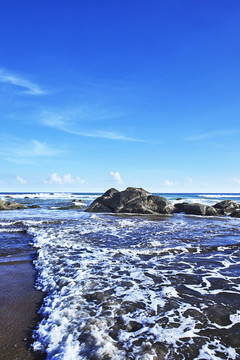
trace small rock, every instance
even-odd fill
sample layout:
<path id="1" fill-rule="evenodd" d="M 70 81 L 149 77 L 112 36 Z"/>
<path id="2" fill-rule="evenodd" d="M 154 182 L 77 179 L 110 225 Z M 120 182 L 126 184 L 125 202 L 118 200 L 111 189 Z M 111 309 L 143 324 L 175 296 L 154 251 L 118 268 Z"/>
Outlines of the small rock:
<path id="1" fill-rule="evenodd" d="M 82 209 L 82 207 L 80 206 L 75 205 L 71 205 L 69 206 L 65 206 L 56 208 L 56 210 L 67 210 L 78 209 Z"/>

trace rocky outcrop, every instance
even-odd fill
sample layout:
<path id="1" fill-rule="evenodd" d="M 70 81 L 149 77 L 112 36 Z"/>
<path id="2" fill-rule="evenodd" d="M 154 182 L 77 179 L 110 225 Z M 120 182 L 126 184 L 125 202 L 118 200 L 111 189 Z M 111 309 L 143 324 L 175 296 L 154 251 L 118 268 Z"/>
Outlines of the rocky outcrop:
<path id="1" fill-rule="evenodd" d="M 21 209 L 25 209 L 27 208 L 23 205 L 12 201 L 8 202 L 4 201 L 5 200 L 0 200 L 0 210 L 12 210 Z"/>
<path id="2" fill-rule="evenodd" d="M 199 203 L 192 203 L 182 202 L 184 203 L 179 203 L 175 204 L 175 208 L 174 212 L 181 213 L 179 212 L 183 212 L 187 214 L 197 215 L 208 216 L 216 216 L 219 214 L 217 210 L 211 206 L 204 205 Z"/>
<path id="3" fill-rule="evenodd" d="M 217 209 L 218 213 L 222 215 L 231 215 L 235 210 L 240 209 L 240 205 L 235 202 L 231 200 L 226 200 L 219 202 L 212 206 L 216 209 Z"/>
<path id="4" fill-rule="evenodd" d="M 158 196 L 153 195 L 142 188 L 137 188 L 129 187 L 125 190 L 120 192 L 113 188 L 110 189 L 101 196 L 94 201 L 85 211 L 92 212 L 101 212 L 124 213 L 129 213 L 152 214 L 169 214 L 173 212 L 174 206 L 166 198 Z"/>
<path id="5" fill-rule="evenodd" d="M 194 215 L 207 216 L 230 215 L 234 217 L 240 217 L 240 205 L 230 200 L 224 200 L 212 206 L 208 206 L 200 203 L 190 203 L 184 202 L 173 205 L 170 201 L 163 197 L 154 195 L 141 188 L 128 187 L 125 191 L 119 191 L 114 188 L 109 189 L 101 196 L 96 199 L 85 211 L 90 212 L 100 212 L 123 213 L 154 214 L 160 214 L 183 213 Z"/>

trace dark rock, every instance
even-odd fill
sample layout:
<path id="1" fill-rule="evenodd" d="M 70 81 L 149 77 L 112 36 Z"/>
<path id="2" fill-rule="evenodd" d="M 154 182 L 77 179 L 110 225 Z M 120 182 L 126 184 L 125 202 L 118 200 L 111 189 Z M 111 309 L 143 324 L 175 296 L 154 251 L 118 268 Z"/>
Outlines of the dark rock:
<path id="1" fill-rule="evenodd" d="M 206 213 L 207 206 L 199 203 L 189 203 L 190 204 L 186 204 L 184 207 L 185 210 L 184 210 L 186 214 L 201 215 L 205 215 Z"/>
<path id="2" fill-rule="evenodd" d="M 174 206 L 174 212 L 176 213 L 180 213 L 185 212 L 185 210 L 187 206 L 188 205 L 190 204 L 186 202 L 182 202 L 184 203 L 176 203 Z"/>
<path id="3" fill-rule="evenodd" d="M 82 209 L 82 206 L 72 205 L 68 206 L 65 206 L 56 208 L 56 210 L 70 210 L 74 209 L 74 210 L 78 209 Z"/>
<path id="4" fill-rule="evenodd" d="M 139 188 L 128 187 L 125 191 L 120 192 L 114 188 L 110 189 L 97 199 L 90 205 L 86 211 L 91 212 L 103 212 L 126 213 L 154 214 L 168 214 L 173 212 L 174 207 L 165 197 L 155 196 L 143 189 Z"/>
<path id="5" fill-rule="evenodd" d="M 112 188 L 107 191 L 101 196 L 94 200 L 93 203 L 84 211 L 93 212 L 114 212 L 114 207 L 115 209 L 119 202 L 118 193 L 119 195 L 119 191 L 113 188 Z"/>
<path id="6" fill-rule="evenodd" d="M 29 197 L 27 196 L 25 196 L 24 199 L 29 199 Z"/>
<path id="7" fill-rule="evenodd" d="M 28 208 L 41 208 L 41 206 L 37 205 L 32 205 L 28 206 Z"/>
<path id="8" fill-rule="evenodd" d="M 89 212 L 100 212 L 98 213 L 104 212 L 102 213 L 107 212 L 113 212 L 113 210 L 112 210 L 108 207 L 100 203 L 96 202 L 93 203 L 84 211 Z"/>
<path id="9" fill-rule="evenodd" d="M 24 205 L 17 203 L 10 201 L 12 202 L 5 202 L 4 200 L 0 200 L 0 210 L 9 210 L 22 209 L 26 209 L 26 207 Z"/>
<path id="10" fill-rule="evenodd" d="M 172 203 L 168 200 L 166 198 L 159 196 L 151 195 L 149 196 L 148 197 L 148 205 L 154 212 L 162 214 L 169 214 L 173 212 L 174 211 L 174 207 Z"/>
<path id="11" fill-rule="evenodd" d="M 110 197 L 114 195 L 115 193 L 119 193 L 119 191 L 118 190 L 114 188 L 111 188 L 105 192 L 102 196 L 105 197 Z"/>
<path id="12" fill-rule="evenodd" d="M 178 203 L 174 205 L 174 212 L 177 213 L 183 213 L 196 215 L 209 216 L 216 216 L 219 214 L 218 213 L 217 209 L 216 209 L 211 206 L 207 206 L 202 204 L 196 203 L 190 203 L 185 202 L 181 203 Z"/>
<path id="13" fill-rule="evenodd" d="M 231 200 L 226 200 L 219 202 L 212 206 L 219 212 L 219 214 L 225 215 L 229 215 L 235 210 L 240 206 L 235 202 Z"/>
<path id="14" fill-rule="evenodd" d="M 184 204 L 184 212 L 187 214 L 199 215 L 204 216 L 215 216 L 219 215 L 219 213 L 216 209 L 211 206 L 204 205 L 199 203 L 190 203 L 188 204 Z"/>
<path id="15" fill-rule="evenodd" d="M 8 195 L 6 196 L 4 197 L 6 198 L 14 198 L 12 196 Z"/>
<path id="16" fill-rule="evenodd" d="M 184 200 L 180 197 L 175 200 Z"/>
<path id="17" fill-rule="evenodd" d="M 219 214 L 218 210 L 211 206 L 207 206 L 205 215 L 208 216 L 218 216 Z"/>
<path id="18" fill-rule="evenodd" d="M 240 209 L 237 209 L 233 211 L 230 215 L 231 217 L 235 217 L 240 218 Z"/>

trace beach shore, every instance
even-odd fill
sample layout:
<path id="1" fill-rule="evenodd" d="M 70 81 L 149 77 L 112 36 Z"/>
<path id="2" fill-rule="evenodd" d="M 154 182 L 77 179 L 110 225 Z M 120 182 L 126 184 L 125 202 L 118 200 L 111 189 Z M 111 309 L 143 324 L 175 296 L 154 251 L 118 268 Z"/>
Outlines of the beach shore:
<path id="1" fill-rule="evenodd" d="M 43 297 L 42 293 L 34 288 L 34 284 L 36 273 L 32 263 L 32 255 L 27 258 L 9 257 L 1 258 L 0 269 L 0 348 L 1 360 L 36 360 L 45 359 L 44 355 L 35 353 L 31 350 L 32 332 L 36 326 L 39 319 L 38 311 L 41 305 Z"/>

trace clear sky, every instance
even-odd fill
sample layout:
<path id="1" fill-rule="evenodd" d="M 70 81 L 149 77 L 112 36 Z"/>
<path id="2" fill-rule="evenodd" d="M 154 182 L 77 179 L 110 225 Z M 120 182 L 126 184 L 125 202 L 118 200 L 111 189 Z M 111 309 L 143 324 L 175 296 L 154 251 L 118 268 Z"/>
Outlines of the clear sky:
<path id="1" fill-rule="evenodd" d="M 154 192 L 240 192 L 240 0 L 70 0 L 66 1 L 52 0 L 9 0 L 1 3 L 0 18 L 0 107 L 1 132 L 0 153 L 0 191 L 104 191 L 110 187 L 122 189 L 128 186 L 140 186 Z"/>

